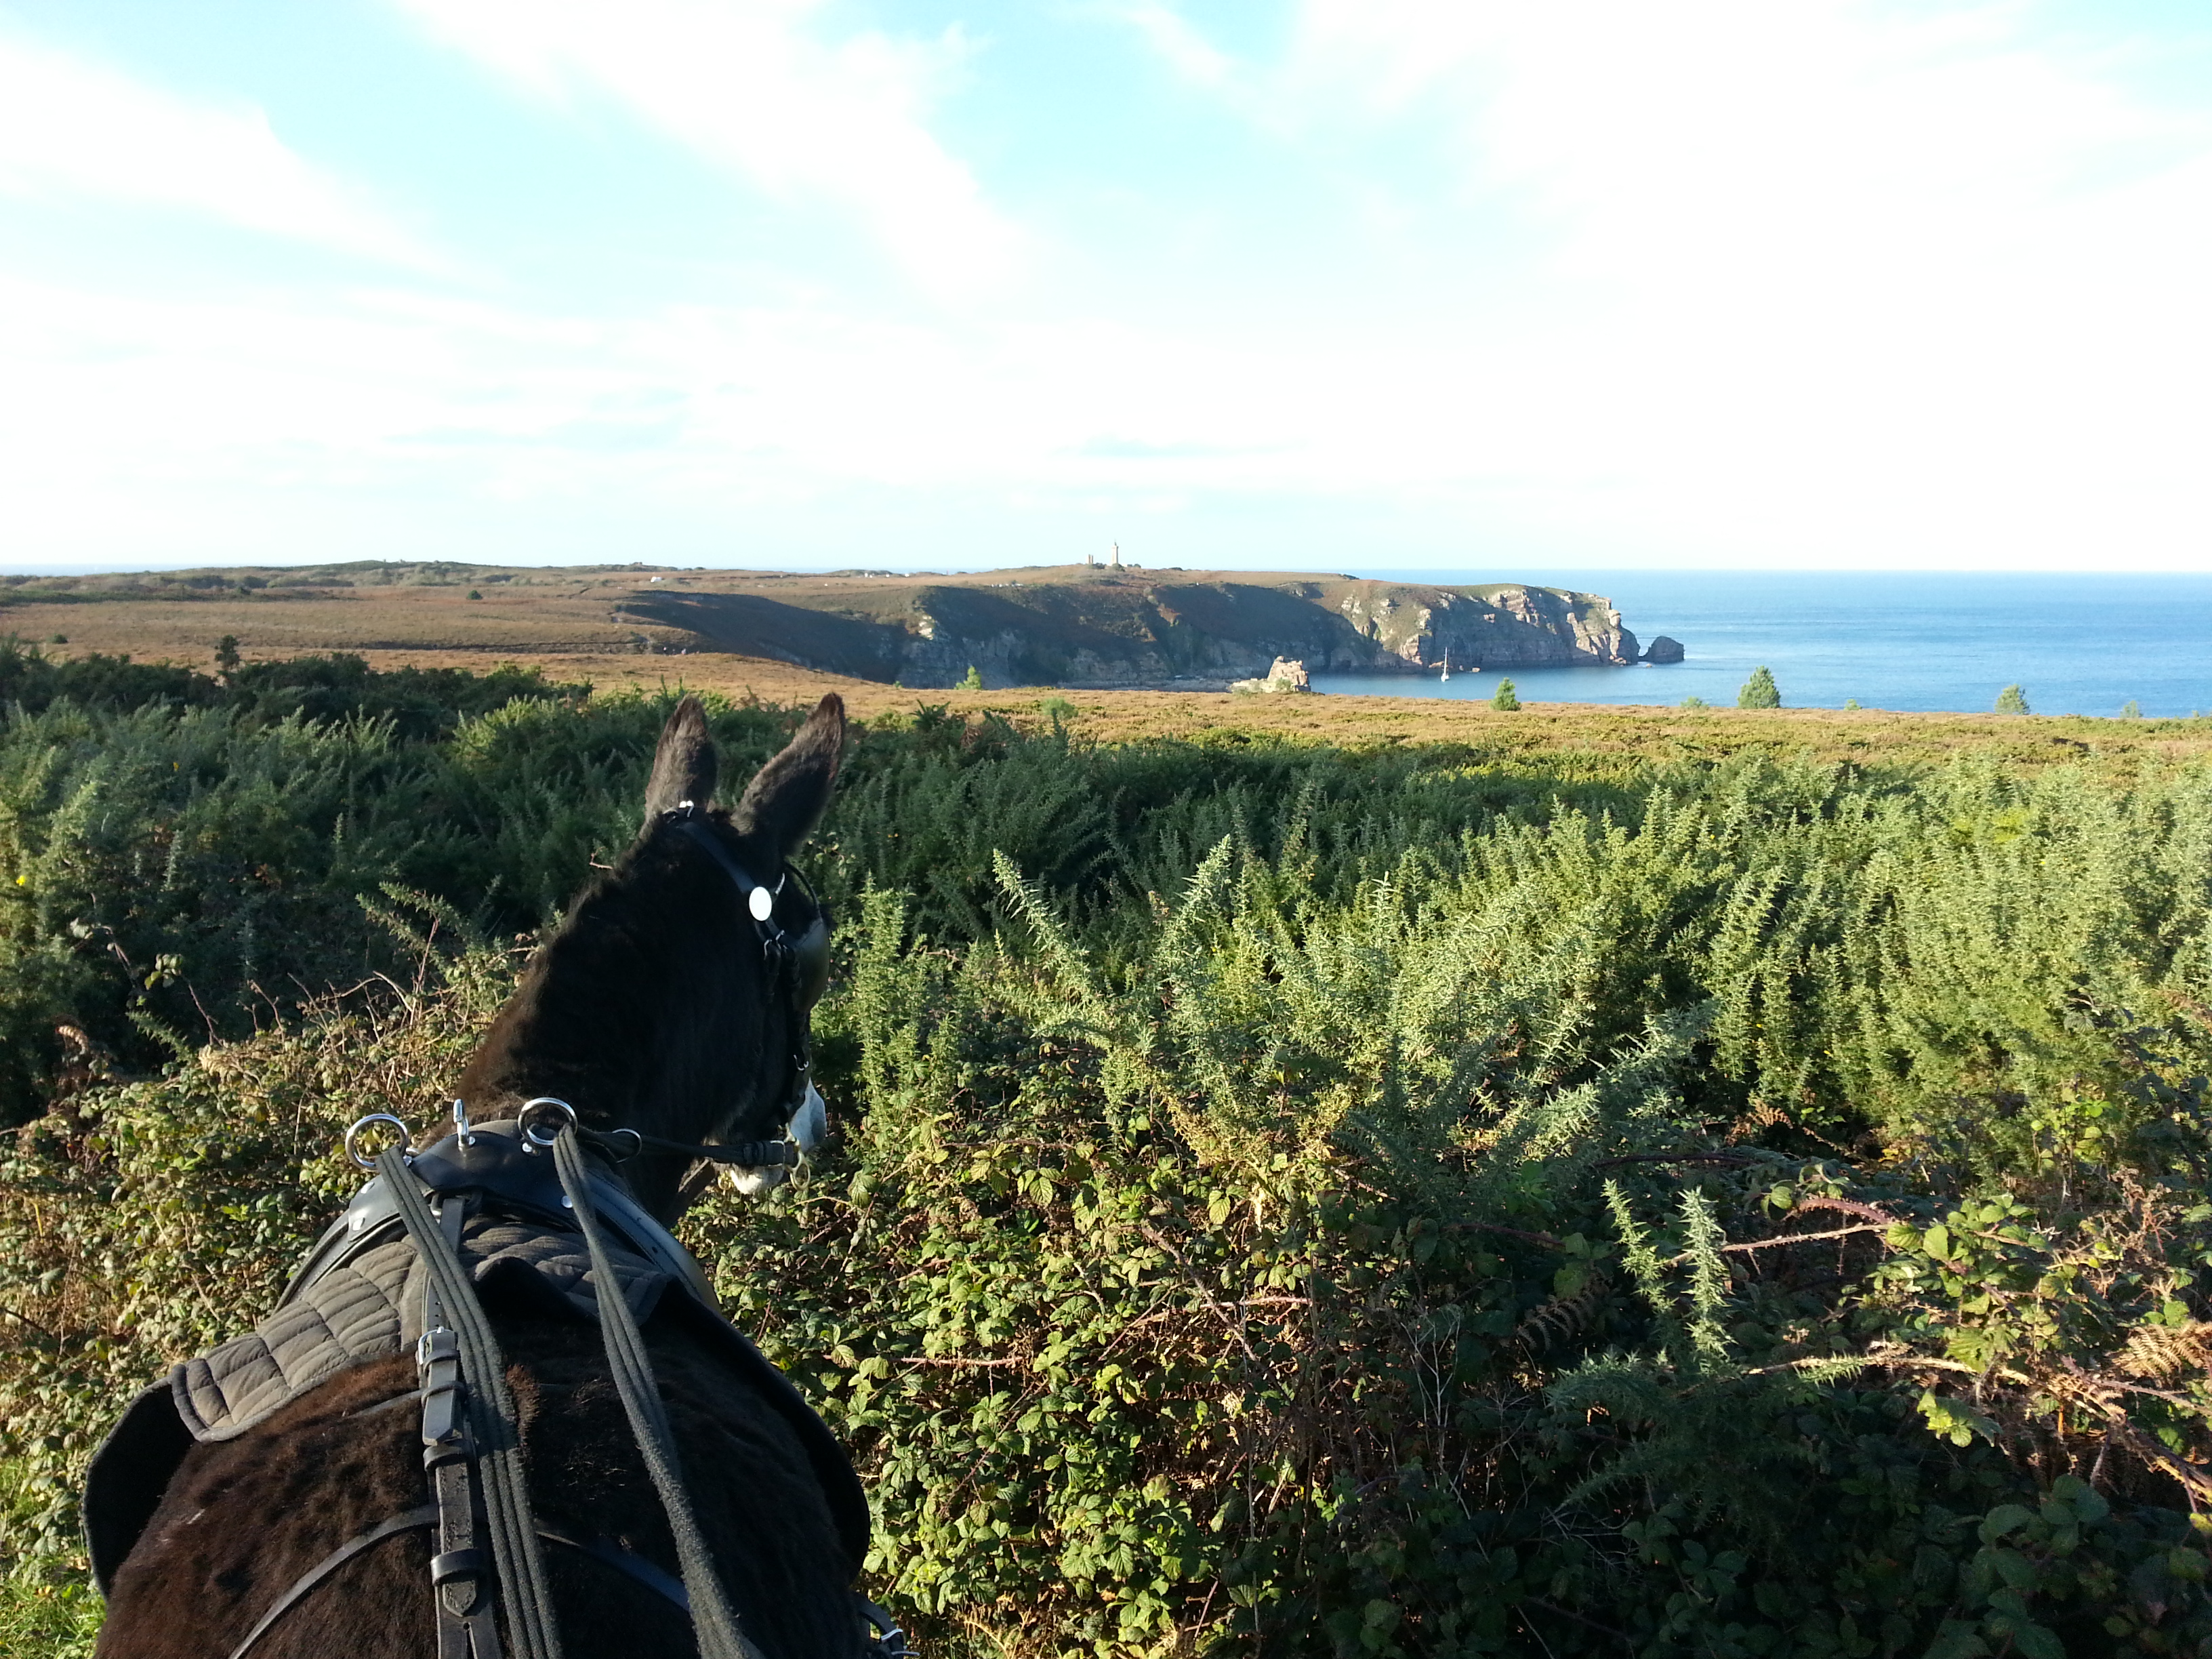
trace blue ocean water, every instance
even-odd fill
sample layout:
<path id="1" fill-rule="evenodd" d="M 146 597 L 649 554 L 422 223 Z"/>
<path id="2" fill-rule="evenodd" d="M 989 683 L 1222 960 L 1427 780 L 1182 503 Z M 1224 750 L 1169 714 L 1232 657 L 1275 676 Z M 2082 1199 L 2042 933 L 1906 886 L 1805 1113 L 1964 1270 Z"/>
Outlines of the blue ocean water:
<path id="1" fill-rule="evenodd" d="M 1755 665 L 1771 668 L 1786 706 L 1837 708 L 1853 697 L 1867 708 L 1915 711 L 1988 711 L 2005 685 L 2021 684 L 2033 713 L 2116 715 L 2132 699 L 2147 717 L 2212 712 L 2212 575 L 1594 571 L 1515 573 L 1510 579 L 1607 594 L 1643 643 L 1663 634 L 1684 643 L 1687 659 L 1678 665 L 1508 670 L 1521 700 L 1673 705 L 1692 695 L 1729 707 Z M 1313 678 L 1317 692 L 1489 699 L 1502 674 L 1454 672 L 1450 678 L 1332 674 Z M 1432 583 L 1496 583 L 1500 572 L 1374 571 L 1358 574 Z"/>

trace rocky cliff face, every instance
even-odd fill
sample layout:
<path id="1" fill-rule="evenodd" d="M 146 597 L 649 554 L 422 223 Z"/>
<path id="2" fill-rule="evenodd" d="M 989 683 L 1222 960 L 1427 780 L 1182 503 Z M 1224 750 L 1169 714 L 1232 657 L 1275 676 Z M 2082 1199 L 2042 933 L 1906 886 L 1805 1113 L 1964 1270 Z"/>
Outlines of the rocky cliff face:
<path id="1" fill-rule="evenodd" d="M 1328 578 L 1078 568 L 1024 572 L 1013 579 L 820 580 L 783 578 L 749 592 L 636 592 L 623 608 L 635 618 L 686 630 L 701 644 L 919 688 L 955 685 L 973 665 L 988 684 L 1134 685 L 1237 680 L 1264 675 L 1277 658 L 1302 659 L 1313 672 L 1406 672 L 1634 662 L 1639 646 L 1607 599 L 1565 590 L 1518 586 L 1457 587 Z"/>
<path id="2" fill-rule="evenodd" d="M 1452 588 L 1361 583 L 1339 600 L 1339 607 L 1376 651 L 1373 662 L 1331 660 L 1331 668 L 1387 669 L 1392 658 L 1408 672 L 1443 665 L 1468 669 L 1633 663 L 1640 653 L 1638 642 L 1609 601 L 1601 597 L 1542 587 Z"/>

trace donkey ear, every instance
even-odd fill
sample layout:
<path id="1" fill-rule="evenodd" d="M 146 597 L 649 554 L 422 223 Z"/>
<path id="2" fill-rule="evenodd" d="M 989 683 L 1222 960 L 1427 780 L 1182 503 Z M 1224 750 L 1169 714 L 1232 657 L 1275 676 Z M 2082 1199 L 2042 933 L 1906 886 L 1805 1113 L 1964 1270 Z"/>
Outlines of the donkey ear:
<path id="1" fill-rule="evenodd" d="M 660 734 L 645 799 L 645 822 L 648 827 L 659 816 L 689 799 L 704 810 L 714 793 L 718 773 L 718 757 L 708 731 L 704 710 L 696 696 L 685 696 L 671 714 Z"/>
<path id="2" fill-rule="evenodd" d="M 845 726 L 844 705 L 835 693 L 824 696 L 786 749 L 766 763 L 750 781 L 732 815 L 735 828 L 769 843 L 778 860 L 789 855 L 812 830 L 828 805 L 841 760 Z"/>

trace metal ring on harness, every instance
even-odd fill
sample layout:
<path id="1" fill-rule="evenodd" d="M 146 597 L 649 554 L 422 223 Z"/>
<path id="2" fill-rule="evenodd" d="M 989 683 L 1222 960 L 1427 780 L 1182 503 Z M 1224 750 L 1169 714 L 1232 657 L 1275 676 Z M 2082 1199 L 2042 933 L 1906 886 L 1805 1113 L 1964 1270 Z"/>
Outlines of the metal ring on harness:
<path id="1" fill-rule="evenodd" d="M 412 1138 L 409 1126 L 396 1115 L 386 1113 L 372 1113 L 359 1119 L 346 1130 L 343 1141 L 345 1151 L 356 1164 L 364 1169 L 374 1169 L 375 1155 L 364 1156 L 356 1146 L 356 1137 L 371 1126 L 382 1125 L 391 1127 L 397 1137 L 397 1144 L 405 1156 Z"/>
<path id="2" fill-rule="evenodd" d="M 626 1162 L 638 1154 L 643 1148 L 645 1138 L 640 1132 L 627 1126 L 620 1126 L 611 1130 L 592 1133 L 586 1138 L 617 1163 Z M 611 1144 L 619 1137 L 628 1137 L 628 1150 L 617 1151 Z"/>
<path id="3" fill-rule="evenodd" d="M 556 1097 L 539 1097 L 526 1102 L 517 1111 L 515 1120 L 526 1151 L 533 1153 L 551 1150 L 562 1128 L 577 1125 L 577 1114 L 571 1104 Z M 533 1110 L 541 1107 L 556 1109 L 562 1118 L 553 1125 L 550 1133 L 541 1134 L 530 1121 Z"/>

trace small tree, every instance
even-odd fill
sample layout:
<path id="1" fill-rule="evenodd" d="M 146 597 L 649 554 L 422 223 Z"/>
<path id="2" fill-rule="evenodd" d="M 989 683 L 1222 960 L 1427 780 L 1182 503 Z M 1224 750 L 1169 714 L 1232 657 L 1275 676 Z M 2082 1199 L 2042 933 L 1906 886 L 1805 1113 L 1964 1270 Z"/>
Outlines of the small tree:
<path id="1" fill-rule="evenodd" d="M 963 679 L 958 683 L 957 689 L 976 691 L 986 689 L 978 668 L 971 663 Z"/>
<path id="2" fill-rule="evenodd" d="M 1700 696 L 1692 694 L 1682 700 L 1680 707 L 1683 711 L 1694 712 L 1708 709 L 1711 706 L 1709 702 Z"/>
<path id="3" fill-rule="evenodd" d="M 1517 711 L 1521 706 L 1516 692 L 1514 683 L 1510 678 L 1501 679 L 1490 702 L 1493 709 L 1508 712 Z"/>
<path id="4" fill-rule="evenodd" d="M 2137 700 L 2130 699 L 2124 704 L 2120 711 L 2120 718 L 2130 720 L 2142 719 L 2142 711 Z"/>
<path id="5" fill-rule="evenodd" d="M 236 635 L 226 635 L 219 641 L 215 654 L 215 664 L 226 677 L 235 672 L 242 662 Z"/>
<path id="6" fill-rule="evenodd" d="M 1777 685 L 1770 669 L 1765 665 L 1759 665 L 1738 694 L 1737 706 L 1741 708 L 1779 708 L 1782 703 Z"/>
<path id="7" fill-rule="evenodd" d="M 2015 683 L 2004 687 L 1995 702 L 1995 712 L 2001 714 L 2026 715 L 2032 712 L 2022 686 Z"/>
<path id="8" fill-rule="evenodd" d="M 1842 707 L 1846 710 L 1860 710 L 1863 706 L 1856 697 L 1850 697 L 1846 699 Z"/>

